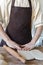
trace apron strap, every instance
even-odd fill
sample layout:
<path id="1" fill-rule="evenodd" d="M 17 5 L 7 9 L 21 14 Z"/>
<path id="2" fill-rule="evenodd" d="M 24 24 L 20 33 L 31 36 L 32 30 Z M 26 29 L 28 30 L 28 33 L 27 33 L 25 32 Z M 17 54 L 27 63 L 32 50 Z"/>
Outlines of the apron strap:
<path id="1" fill-rule="evenodd" d="M 31 2 L 31 0 L 28 0 L 30 5 L 30 7 L 32 7 Z"/>
<path id="2" fill-rule="evenodd" d="M 14 6 L 14 4 L 15 0 L 12 0 L 12 6 Z"/>

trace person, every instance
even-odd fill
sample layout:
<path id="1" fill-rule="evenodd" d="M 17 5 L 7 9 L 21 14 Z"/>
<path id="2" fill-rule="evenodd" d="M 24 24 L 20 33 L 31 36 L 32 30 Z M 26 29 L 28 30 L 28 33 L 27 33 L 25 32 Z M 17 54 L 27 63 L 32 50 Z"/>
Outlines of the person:
<path id="1" fill-rule="evenodd" d="M 0 16 L 0 35 L 2 38 L 2 40 L 0 46 L 4 46 L 2 45 L 6 44 L 10 47 L 16 49 L 14 48 L 21 50 L 21 49 L 24 50 L 30 50 L 34 48 L 35 46 L 35 44 L 40 36 L 42 31 L 43 26 L 42 15 L 39 4 L 39 1 L 37 0 L 1 0 L 0 5 L 0 13 L 1 11 Z M 31 29 L 32 25 L 31 27 L 33 21 L 35 22 L 33 23 L 36 30 L 35 31 L 34 37 L 32 39 Z"/>

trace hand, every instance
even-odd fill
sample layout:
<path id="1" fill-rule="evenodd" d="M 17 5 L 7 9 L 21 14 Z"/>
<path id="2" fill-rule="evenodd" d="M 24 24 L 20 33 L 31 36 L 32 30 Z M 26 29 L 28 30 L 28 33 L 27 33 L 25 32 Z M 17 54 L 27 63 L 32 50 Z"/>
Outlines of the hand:
<path id="1" fill-rule="evenodd" d="M 10 47 L 14 49 L 16 49 L 21 50 L 21 49 L 18 44 L 17 44 L 11 40 L 6 43 L 9 47 Z"/>
<path id="2" fill-rule="evenodd" d="M 30 43 L 32 42 L 29 43 L 24 45 L 21 45 L 22 49 L 23 50 L 27 50 L 25 51 L 33 49 L 35 47 L 34 43 Z"/>

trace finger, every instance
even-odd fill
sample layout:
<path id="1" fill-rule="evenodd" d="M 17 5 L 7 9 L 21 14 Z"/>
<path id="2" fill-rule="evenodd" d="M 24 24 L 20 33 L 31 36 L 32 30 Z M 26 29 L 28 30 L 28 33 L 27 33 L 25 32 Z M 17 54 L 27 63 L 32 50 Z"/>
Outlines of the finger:
<path id="1" fill-rule="evenodd" d="M 30 50 L 31 50 L 35 47 L 31 47 Z"/>
<path id="2" fill-rule="evenodd" d="M 25 48 L 26 51 L 30 51 L 30 48 Z"/>
<path id="3" fill-rule="evenodd" d="M 30 48 L 26 47 L 21 50 L 29 51 L 32 49 Z"/>
<path id="4" fill-rule="evenodd" d="M 21 48 L 17 47 L 16 48 L 17 50 L 21 50 Z"/>
<path id="5" fill-rule="evenodd" d="M 28 49 L 26 47 L 21 49 L 24 50 L 26 51 Z"/>
<path id="6" fill-rule="evenodd" d="M 30 48 L 27 48 L 26 51 L 30 51 Z"/>
<path id="7" fill-rule="evenodd" d="M 19 45 L 22 47 L 26 46 L 26 44 L 24 45 Z"/>
<path id="8" fill-rule="evenodd" d="M 21 50 L 21 48 L 19 47 L 16 48 L 19 50 Z"/>
<path id="9" fill-rule="evenodd" d="M 23 51 L 25 48 L 22 48 Z"/>
<path id="10" fill-rule="evenodd" d="M 29 51 L 33 49 L 35 47 L 31 47 L 29 50 Z"/>

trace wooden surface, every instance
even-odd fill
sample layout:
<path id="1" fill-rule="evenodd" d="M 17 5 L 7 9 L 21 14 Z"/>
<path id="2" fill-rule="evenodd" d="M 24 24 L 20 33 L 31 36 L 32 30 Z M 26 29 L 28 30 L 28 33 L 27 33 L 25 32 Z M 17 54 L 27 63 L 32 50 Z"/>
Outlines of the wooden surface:
<path id="1" fill-rule="evenodd" d="M 6 51 L 4 51 L 6 50 L 0 47 L 0 53 L 5 57 L 5 61 L 9 62 L 8 63 L 8 65 L 43 65 L 43 61 L 34 60 L 28 61 L 27 60 L 25 64 L 24 64 L 19 60 L 16 58 L 12 56 Z M 34 49 L 38 49 L 43 52 L 43 47 L 39 47 L 37 48 Z"/>

